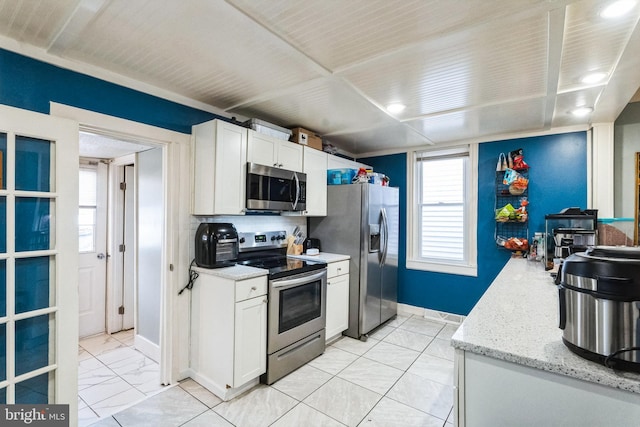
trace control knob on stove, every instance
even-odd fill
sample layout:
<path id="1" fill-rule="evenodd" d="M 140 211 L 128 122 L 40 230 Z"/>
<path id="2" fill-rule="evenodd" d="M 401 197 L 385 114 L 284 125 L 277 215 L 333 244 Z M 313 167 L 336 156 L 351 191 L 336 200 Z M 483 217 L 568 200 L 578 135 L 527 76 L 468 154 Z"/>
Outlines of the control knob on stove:
<path id="1" fill-rule="evenodd" d="M 242 237 L 239 239 L 239 243 L 245 243 L 245 239 L 246 238 Z"/>
<path id="2" fill-rule="evenodd" d="M 271 236 L 271 241 L 275 241 L 276 240 L 276 236 Z"/>

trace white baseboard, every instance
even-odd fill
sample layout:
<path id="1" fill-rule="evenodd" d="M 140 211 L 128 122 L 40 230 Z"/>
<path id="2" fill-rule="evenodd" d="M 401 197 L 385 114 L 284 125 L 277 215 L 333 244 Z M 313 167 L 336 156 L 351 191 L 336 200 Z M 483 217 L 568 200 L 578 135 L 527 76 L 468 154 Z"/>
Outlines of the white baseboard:
<path id="1" fill-rule="evenodd" d="M 134 344 L 136 349 L 141 352 L 146 356 L 158 363 L 159 363 L 160 359 L 160 347 L 146 338 L 140 335 L 136 334 L 134 340 Z"/>
<path id="2" fill-rule="evenodd" d="M 241 394 L 259 384 L 259 378 L 250 381 L 237 388 L 227 388 L 216 383 L 207 377 L 196 372 L 192 369 L 190 369 L 190 377 L 195 381 L 207 389 L 219 398 L 225 401 L 231 400 Z"/>
<path id="3" fill-rule="evenodd" d="M 458 325 L 464 321 L 465 316 L 445 312 L 399 303 L 398 304 L 398 314 L 415 315 L 420 316 L 426 319 Z"/>

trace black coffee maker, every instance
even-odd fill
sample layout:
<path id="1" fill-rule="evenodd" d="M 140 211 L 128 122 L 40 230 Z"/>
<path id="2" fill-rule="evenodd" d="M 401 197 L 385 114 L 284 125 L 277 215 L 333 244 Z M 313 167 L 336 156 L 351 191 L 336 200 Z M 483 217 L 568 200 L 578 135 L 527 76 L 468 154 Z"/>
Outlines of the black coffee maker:
<path id="1" fill-rule="evenodd" d="M 200 224 L 195 235 L 195 262 L 197 266 L 204 268 L 220 268 L 234 265 L 238 255 L 238 234 L 233 224 L 227 223 L 210 223 L 206 222 Z"/>

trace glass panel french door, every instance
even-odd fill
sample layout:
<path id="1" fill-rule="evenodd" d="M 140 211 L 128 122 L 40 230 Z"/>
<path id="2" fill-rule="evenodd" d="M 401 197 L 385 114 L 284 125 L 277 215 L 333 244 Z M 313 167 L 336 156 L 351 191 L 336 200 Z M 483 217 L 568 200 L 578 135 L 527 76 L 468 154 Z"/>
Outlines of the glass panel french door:
<path id="1" fill-rule="evenodd" d="M 77 414 L 77 322 L 78 182 L 78 125 L 71 121 L 0 105 L 0 403 L 48 404 L 55 403 L 69 403 L 72 421 Z"/>

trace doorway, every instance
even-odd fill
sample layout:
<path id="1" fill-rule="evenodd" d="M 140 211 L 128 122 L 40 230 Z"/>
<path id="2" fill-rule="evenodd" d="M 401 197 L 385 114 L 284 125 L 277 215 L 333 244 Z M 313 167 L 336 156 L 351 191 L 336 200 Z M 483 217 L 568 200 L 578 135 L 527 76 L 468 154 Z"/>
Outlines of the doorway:
<path id="1" fill-rule="evenodd" d="M 189 269 L 190 249 L 189 239 L 184 237 L 190 234 L 191 219 L 189 210 L 190 200 L 190 135 L 160 128 L 154 126 L 106 115 L 52 102 L 50 106 L 50 115 L 70 119 L 80 123 L 80 129 L 94 134 L 105 135 L 126 141 L 142 143 L 148 147 L 152 146 L 162 150 L 163 187 L 161 194 L 165 208 L 162 233 L 163 239 L 163 249 L 159 266 L 161 270 L 161 280 L 159 284 L 160 306 L 160 379 L 162 384 L 171 384 L 189 375 L 189 338 L 188 329 L 180 327 L 189 316 L 190 306 L 189 298 L 177 297 L 180 286 Z"/>
<path id="2" fill-rule="evenodd" d="M 79 176 L 79 188 L 82 195 L 79 199 L 79 338 L 81 361 L 79 365 L 79 387 L 80 419 L 87 422 L 115 411 L 162 388 L 160 370 L 160 299 L 149 298 L 147 294 L 160 294 L 161 264 L 147 254 L 149 246 L 158 252 L 162 251 L 164 199 L 160 197 L 164 176 L 162 165 L 163 149 L 148 143 L 100 133 L 81 130 L 79 137 L 79 150 L 81 157 Z M 161 213 L 150 233 L 160 235 L 160 244 L 150 244 L 144 234 L 149 232 L 148 220 L 139 220 L 141 214 L 148 219 L 148 209 Z M 150 202 L 146 194 L 153 195 Z M 149 330 L 150 323 L 156 330 Z"/>
<path id="3" fill-rule="evenodd" d="M 80 338 L 103 333 L 111 334 L 134 329 L 137 346 L 147 356 L 158 362 L 160 355 L 158 330 L 147 331 L 147 324 L 152 324 L 157 329 L 160 322 L 155 313 L 160 313 L 160 301 L 147 297 L 138 299 L 138 292 L 153 293 L 147 290 L 160 282 L 160 258 L 147 255 L 149 244 L 148 236 L 144 238 L 143 246 L 138 246 L 140 232 L 160 235 L 160 241 L 152 243 L 151 247 L 158 252 L 162 250 L 163 212 L 165 208 L 163 198 L 157 196 L 163 186 L 162 149 L 141 141 L 134 141 L 94 132 L 80 131 L 79 147 L 82 164 L 80 170 L 80 191 L 85 194 L 80 203 L 79 217 L 81 222 L 79 283 L 80 305 Z M 154 219 L 157 226 L 149 231 L 148 221 L 138 221 L 139 210 L 148 218 L 150 212 L 160 212 L 160 216 Z M 138 191 L 138 161 L 142 167 L 142 198 Z M 143 325 L 143 333 L 137 330 L 139 325 Z M 146 194 L 155 195 L 149 199 Z M 154 319 L 148 319 L 148 312 Z"/>

